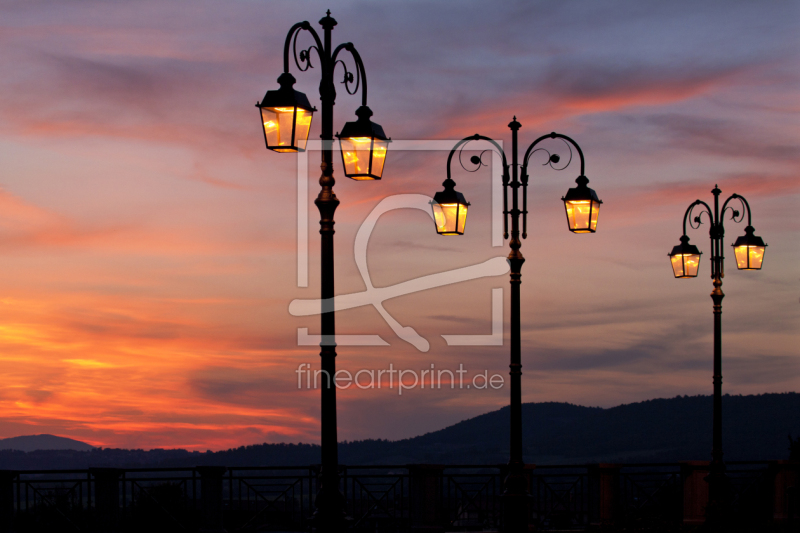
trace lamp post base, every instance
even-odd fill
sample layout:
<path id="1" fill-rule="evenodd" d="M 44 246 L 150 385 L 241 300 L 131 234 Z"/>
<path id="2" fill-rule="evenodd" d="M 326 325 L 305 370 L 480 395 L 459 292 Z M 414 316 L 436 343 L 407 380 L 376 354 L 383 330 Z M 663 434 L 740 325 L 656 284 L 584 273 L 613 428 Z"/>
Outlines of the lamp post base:
<path id="1" fill-rule="evenodd" d="M 527 490 L 527 480 L 523 473 L 523 464 L 509 464 L 509 473 L 504 482 L 504 491 L 501 498 L 502 504 L 502 524 L 501 531 L 504 533 L 527 533 L 529 530 L 528 522 L 529 516 L 528 509 L 530 496 Z"/>
<path id="2" fill-rule="evenodd" d="M 725 472 L 725 465 L 720 463 L 716 464 L 712 462 L 710 466 L 710 473 L 705 479 L 709 486 L 709 500 L 706 509 L 706 519 L 704 529 L 710 533 L 721 533 L 727 530 L 729 523 L 729 507 L 730 481 Z"/>
<path id="3" fill-rule="evenodd" d="M 315 502 L 316 508 L 311 518 L 312 531 L 320 533 L 337 533 L 349 530 L 352 524 L 353 520 L 347 515 L 344 495 L 336 488 L 327 492 L 323 485 L 317 494 Z"/>

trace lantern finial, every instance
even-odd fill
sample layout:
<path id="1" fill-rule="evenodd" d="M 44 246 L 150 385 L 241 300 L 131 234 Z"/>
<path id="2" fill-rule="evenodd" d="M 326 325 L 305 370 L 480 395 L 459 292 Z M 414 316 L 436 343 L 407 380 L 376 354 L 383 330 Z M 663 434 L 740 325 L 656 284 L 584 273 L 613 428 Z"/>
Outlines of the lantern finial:
<path id="1" fill-rule="evenodd" d="M 296 82 L 296 80 L 292 74 L 288 72 L 284 72 L 279 76 L 277 80 L 279 84 L 282 91 L 291 91 L 293 86 Z"/>
<path id="2" fill-rule="evenodd" d="M 368 106 L 360 106 L 356 111 L 357 118 L 362 121 L 368 121 L 371 116 L 373 116 L 373 112 L 371 110 Z"/>

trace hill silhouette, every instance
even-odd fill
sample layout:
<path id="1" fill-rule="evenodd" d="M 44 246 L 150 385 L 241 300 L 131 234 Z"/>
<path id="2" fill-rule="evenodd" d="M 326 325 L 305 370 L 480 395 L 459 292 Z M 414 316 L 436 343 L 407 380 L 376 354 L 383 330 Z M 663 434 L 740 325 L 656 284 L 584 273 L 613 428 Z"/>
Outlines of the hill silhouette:
<path id="1" fill-rule="evenodd" d="M 541 464 L 577 464 L 601 462 L 672 462 L 682 460 L 706 460 L 710 458 L 712 400 L 710 396 L 678 397 L 670 399 L 658 399 L 623 405 L 607 409 L 552 402 L 524 404 L 522 409 L 525 462 Z M 99 448 L 88 451 L 0 451 L 0 469 L 85 468 L 89 466 L 142 467 L 174 467 L 210 464 L 233 466 L 303 466 L 320 463 L 320 446 L 307 444 L 261 444 L 214 452 L 190 452 L 180 449 L 130 450 Z M 456 464 L 497 464 L 507 462 L 509 415 L 506 407 L 421 436 L 397 441 L 367 440 L 339 443 L 340 463 L 353 465 L 427 463 Z M 789 435 L 800 436 L 800 393 L 784 393 L 743 396 L 723 396 L 723 443 L 726 461 L 788 459 Z"/>
<path id="2" fill-rule="evenodd" d="M 94 446 L 73 439 L 46 434 L 22 436 L 0 439 L 0 450 L 13 450 L 26 452 L 30 452 L 38 450 L 67 450 L 86 451 L 94 449 Z"/>
<path id="3" fill-rule="evenodd" d="M 541 464 L 607 462 L 646 462 L 709 459 L 711 446 L 712 396 L 684 396 L 670 399 L 658 399 L 623 405 L 607 409 L 552 402 L 523 404 L 523 451 L 526 462 Z M 341 462 L 376 462 L 381 456 L 383 462 L 488 463 L 507 461 L 509 438 L 509 411 L 506 407 L 422 436 L 395 442 L 384 442 L 374 450 L 380 455 L 372 454 L 369 446 L 356 442 L 340 446 Z M 726 460 L 768 460 L 788 457 L 788 434 L 800 435 L 800 393 L 741 396 L 723 395 L 723 444 Z"/>

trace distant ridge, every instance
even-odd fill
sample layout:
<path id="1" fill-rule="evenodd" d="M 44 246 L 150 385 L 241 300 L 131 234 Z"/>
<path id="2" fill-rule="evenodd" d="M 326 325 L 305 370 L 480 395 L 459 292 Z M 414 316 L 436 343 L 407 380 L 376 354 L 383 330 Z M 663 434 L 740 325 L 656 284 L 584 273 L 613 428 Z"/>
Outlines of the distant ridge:
<path id="1" fill-rule="evenodd" d="M 553 402 L 523 404 L 523 451 L 525 462 L 539 464 L 583 464 L 603 462 L 634 463 L 710 459 L 712 398 L 708 396 L 680 396 L 669 399 L 655 399 L 606 409 Z M 24 452 L 2 449 L 11 438 L 0 442 L 0 469 L 79 469 L 102 466 L 123 468 L 146 467 L 190 467 L 200 465 L 250 466 L 304 466 L 320 463 L 320 446 L 313 444 L 259 444 L 206 453 L 176 449 L 133 450 L 97 448 L 70 439 L 41 435 L 17 439 L 52 438 L 88 447 L 88 452 L 69 449 Z M 509 411 L 505 407 L 417 437 L 396 441 L 373 439 L 339 443 L 340 464 L 346 465 L 438 463 L 443 464 L 502 464 L 508 461 Z M 800 436 L 800 393 L 791 392 L 741 396 L 723 395 L 723 444 L 726 461 L 755 461 L 789 459 L 789 433 L 796 439 Z"/>
<path id="2" fill-rule="evenodd" d="M 31 452 L 39 450 L 64 450 L 87 451 L 94 449 L 95 447 L 83 442 L 69 438 L 46 434 L 22 436 L 0 439 L 0 450 L 13 450 L 27 452 Z"/>
<path id="3" fill-rule="evenodd" d="M 524 458 L 526 462 L 540 464 L 577 464 L 601 462 L 671 462 L 685 460 L 710 460 L 711 445 L 712 396 L 679 396 L 669 399 L 655 399 L 608 408 L 588 407 L 556 402 L 522 404 Z M 509 441 L 509 409 L 504 407 L 431 433 L 399 441 L 366 441 L 341 443 L 338 450 L 342 464 L 425 462 L 432 463 L 503 463 L 507 461 Z M 800 393 L 789 392 L 754 395 L 722 395 L 723 414 L 722 425 L 725 460 L 771 460 L 788 458 L 789 434 L 800 437 Z"/>

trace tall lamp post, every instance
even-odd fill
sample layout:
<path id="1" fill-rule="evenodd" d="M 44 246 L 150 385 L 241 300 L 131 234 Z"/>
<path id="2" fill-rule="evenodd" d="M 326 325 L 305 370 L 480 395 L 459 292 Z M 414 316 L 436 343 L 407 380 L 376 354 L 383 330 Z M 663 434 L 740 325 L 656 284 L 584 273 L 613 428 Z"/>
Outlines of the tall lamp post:
<path id="1" fill-rule="evenodd" d="M 336 414 L 335 364 L 334 265 L 334 212 L 340 203 L 333 191 L 335 181 L 333 175 L 333 109 L 336 96 L 333 72 L 339 63 L 344 69 L 343 83 L 348 94 L 355 94 L 361 86 L 362 104 L 356 112 L 357 120 L 346 123 L 337 137 L 340 142 L 344 175 L 356 180 L 381 180 L 389 140 L 380 126 L 370 121 L 372 113 L 367 104 L 367 82 L 362 59 L 352 43 L 344 43 L 332 48 L 331 33 L 337 23 L 328 12 L 319 22 L 323 29 L 322 39 L 307 21 L 294 24 L 287 35 L 284 50 L 284 71 L 278 79 L 279 89 L 267 92 L 262 101 L 258 104 L 266 148 L 278 152 L 305 152 L 312 116 L 315 111 L 305 94 L 292 89 L 296 80 L 290 73 L 290 50 L 299 71 L 305 71 L 313 67 L 311 53 L 313 49 L 319 61 L 321 79 L 319 88 L 322 111 L 321 137 L 322 141 L 320 191 L 315 201 L 320 213 L 321 261 L 321 370 L 326 378 L 321 381 L 321 467 L 319 488 L 315 501 L 313 523 L 319 531 L 337 531 L 343 528 L 347 518 L 344 498 L 339 488 L 337 423 Z M 306 49 L 297 50 L 297 38 L 301 30 L 309 31 L 315 44 Z M 351 73 L 339 55 L 343 51 L 349 52 L 357 66 Z"/>
<path id="2" fill-rule="evenodd" d="M 721 318 L 723 293 L 721 289 L 724 272 L 724 256 L 723 252 L 724 222 L 726 211 L 730 208 L 733 222 L 741 222 L 745 215 L 727 205 L 733 200 L 738 200 L 747 215 L 747 224 L 744 235 L 738 238 L 733 245 L 737 268 L 741 270 L 761 270 L 766 245 L 762 238 L 755 235 L 751 222 L 751 209 L 745 198 L 734 193 L 719 207 L 720 189 L 716 186 L 711 192 L 714 196 L 714 208 L 698 199 L 687 208 L 683 222 L 683 233 L 678 244 L 669 255 L 675 279 L 697 278 L 701 253 L 696 246 L 690 244 L 686 231 L 687 220 L 693 229 L 699 228 L 703 213 L 708 215 L 710 226 L 709 232 L 711 241 L 711 276 L 714 288 L 710 295 L 713 301 L 714 325 L 713 385 L 712 459 L 707 480 L 709 488 L 709 501 L 706 511 L 706 524 L 714 530 L 719 530 L 725 517 L 728 484 L 722 450 L 721 367 Z M 692 218 L 692 212 L 698 206 L 702 206 L 700 214 Z"/>
<path id="3" fill-rule="evenodd" d="M 528 501 L 530 497 L 525 479 L 522 445 L 520 302 L 521 268 L 525 260 L 520 251 L 520 232 L 523 239 L 527 237 L 527 207 L 528 161 L 532 154 L 539 151 L 547 153 L 548 159 L 544 164 L 561 171 L 568 166 L 572 159 L 572 145 L 580 157 L 580 174 L 576 181 L 577 187 L 569 189 L 564 200 L 569 230 L 575 233 L 595 233 L 601 202 L 594 191 L 587 187 L 588 181 L 584 174 L 584 159 L 582 151 L 575 141 L 564 135 L 555 132 L 539 137 L 527 148 L 520 167 L 518 160 L 518 131 L 522 125 L 515 118 L 508 126 L 512 132 L 512 164 L 508 164 L 506 155 L 497 142 L 490 138 L 477 134 L 463 139 L 456 144 L 449 154 L 447 164 L 447 178 L 444 182 L 444 191 L 435 194 L 432 205 L 437 234 L 446 235 L 460 235 L 464 233 L 467 211 L 469 204 L 461 193 L 454 189 L 455 183 L 451 178 L 451 164 L 454 154 L 459 150 L 459 162 L 465 145 L 471 141 L 484 140 L 492 144 L 502 158 L 504 199 L 504 238 L 509 239 L 510 251 L 508 258 L 510 265 L 511 307 L 510 373 L 510 457 L 507 476 L 504 481 L 503 504 L 503 532 L 528 532 Z M 560 157 L 536 146 L 544 139 L 560 139 L 569 147 L 570 159 L 561 167 L 552 166 L 560 162 Z M 476 170 L 483 164 L 480 156 L 473 156 L 470 160 Z M 511 188 L 512 204 L 508 209 L 508 192 Z M 522 187 L 522 210 L 519 205 L 519 191 Z M 508 220 L 511 215 L 511 230 L 509 235 Z M 522 227 L 520 231 L 520 215 L 522 215 Z"/>

